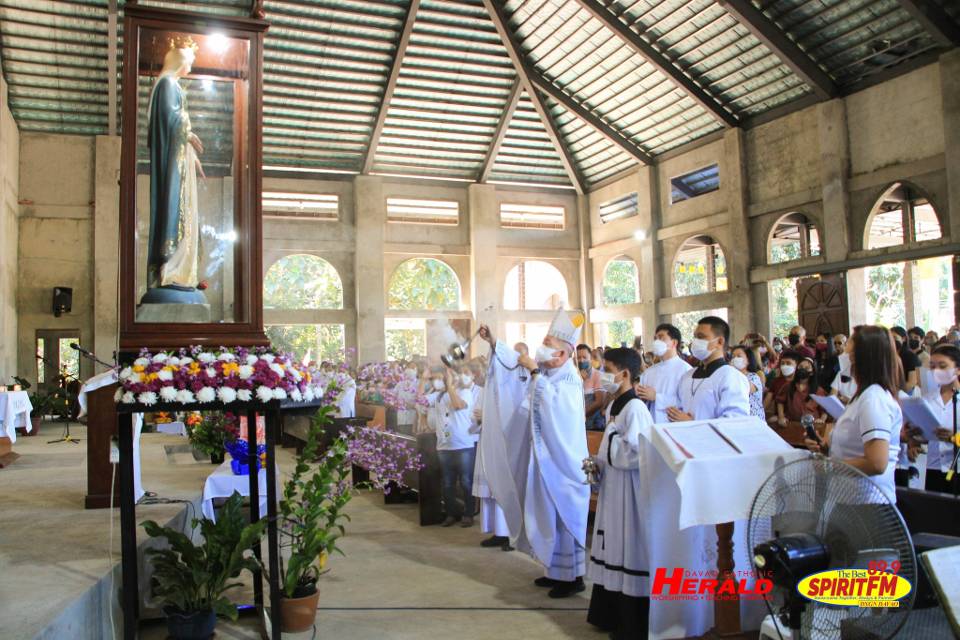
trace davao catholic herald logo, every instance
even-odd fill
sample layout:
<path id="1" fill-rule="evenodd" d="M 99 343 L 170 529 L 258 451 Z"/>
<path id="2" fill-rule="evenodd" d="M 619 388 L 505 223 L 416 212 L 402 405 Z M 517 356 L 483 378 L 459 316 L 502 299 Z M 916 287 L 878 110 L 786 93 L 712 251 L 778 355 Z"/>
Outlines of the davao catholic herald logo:
<path id="1" fill-rule="evenodd" d="M 909 595 L 912 589 L 911 583 L 898 573 L 901 567 L 900 562 L 894 561 L 888 567 L 886 561 L 870 562 L 867 569 L 838 569 L 823 571 L 808 576 L 799 582 L 797 586 L 798 593 L 811 601 L 832 606 L 883 607 L 899 608 L 900 600 Z"/>

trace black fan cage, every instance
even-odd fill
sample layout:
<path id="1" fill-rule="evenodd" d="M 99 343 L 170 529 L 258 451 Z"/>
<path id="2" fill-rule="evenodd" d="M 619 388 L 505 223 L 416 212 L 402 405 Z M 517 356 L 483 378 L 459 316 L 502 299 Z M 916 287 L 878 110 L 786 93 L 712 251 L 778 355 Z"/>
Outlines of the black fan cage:
<path id="1" fill-rule="evenodd" d="M 825 544 L 830 554 L 829 569 L 868 568 L 872 562 L 885 561 L 889 567 L 895 561 L 900 563 L 899 573 L 914 587 L 897 608 L 862 608 L 854 606 L 834 606 L 807 601 L 802 617 L 800 635 L 804 638 L 883 640 L 895 636 L 904 623 L 913 606 L 918 578 L 917 562 L 909 532 L 899 510 L 869 477 L 846 463 L 821 456 L 814 456 L 781 465 L 764 483 L 753 500 L 746 538 L 752 552 L 758 544 L 786 535 L 804 533 L 814 534 Z M 773 609 L 783 609 L 788 594 L 775 590 Z M 807 576 L 794 576 L 796 583 Z"/>

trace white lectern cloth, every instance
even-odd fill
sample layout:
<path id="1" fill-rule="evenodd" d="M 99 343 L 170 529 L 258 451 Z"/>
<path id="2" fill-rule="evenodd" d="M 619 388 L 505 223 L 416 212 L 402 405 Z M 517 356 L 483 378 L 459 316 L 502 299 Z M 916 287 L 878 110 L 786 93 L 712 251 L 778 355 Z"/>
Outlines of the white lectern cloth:
<path id="1" fill-rule="evenodd" d="M 24 391 L 10 391 L 0 393 L 0 426 L 3 430 L 0 434 L 5 434 L 12 442 L 16 442 L 16 428 L 24 427 L 28 433 L 33 430 L 30 415 L 33 409 L 28 393 Z"/>
<path id="2" fill-rule="evenodd" d="M 145 493 L 142 485 L 140 453 L 140 438 L 143 425 L 143 414 L 133 414 L 132 424 L 133 428 L 133 451 L 134 473 L 134 501 L 139 501 Z M 81 408 L 78 418 L 87 415 L 87 401 L 86 394 L 119 381 L 115 370 L 109 370 L 87 380 L 83 385 L 78 395 L 78 402 Z M 88 421 L 88 429 L 92 428 Z"/>
<path id="3" fill-rule="evenodd" d="M 235 491 L 246 497 L 250 495 L 249 486 L 250 479 L 248 475 L 235 475 L 232 470 L 229 457 L 217 467 L 207 478 L 205 482 L 201 507 L 201 511 L 204 517 L 215 521 L 215 512 L 213 502 L 214 498 L 226 498 L 232 495 Z M 265 517 L 267 510 L 266 483 L 265 469 L 261 468 L 258 473 L 259 497 L 259 512 L 261 517 Z"/>

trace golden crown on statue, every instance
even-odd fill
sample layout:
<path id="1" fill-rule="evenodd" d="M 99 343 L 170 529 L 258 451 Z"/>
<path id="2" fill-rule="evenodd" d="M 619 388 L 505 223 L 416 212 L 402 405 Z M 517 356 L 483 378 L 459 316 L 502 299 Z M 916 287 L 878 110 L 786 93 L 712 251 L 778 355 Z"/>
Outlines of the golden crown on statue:
<path id="1" fill-rule="evenodd" d="M 176 35 L 168 38 L 168 49 L 172 50 L 175 49 L 191 49 L 195 52 L 199 50 L 199 46 L 190 35 Z"/>

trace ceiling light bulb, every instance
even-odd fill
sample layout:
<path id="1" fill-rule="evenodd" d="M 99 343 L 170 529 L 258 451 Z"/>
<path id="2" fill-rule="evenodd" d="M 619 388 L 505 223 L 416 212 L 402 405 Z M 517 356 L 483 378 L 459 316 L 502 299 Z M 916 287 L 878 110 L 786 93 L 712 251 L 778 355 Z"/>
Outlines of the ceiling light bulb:
<path id="1" fill-rule="evenodd" d="M 639 229 L 634 232 L 634 238 L 638 241 L 642 241 L 646 239 L 646 234 L 645 230 L 641 229 Z"/>

